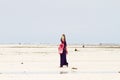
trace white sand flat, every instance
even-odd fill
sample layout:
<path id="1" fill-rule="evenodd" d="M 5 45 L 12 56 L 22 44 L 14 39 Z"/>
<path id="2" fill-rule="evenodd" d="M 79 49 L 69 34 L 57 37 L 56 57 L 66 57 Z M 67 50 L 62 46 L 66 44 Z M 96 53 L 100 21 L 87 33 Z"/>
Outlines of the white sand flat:
<path id="1" fill-rule="evenodd" d="M 98 80 L 119 80 L 120 78 L 120 49 L 118 48 L 79 48 L 77 44 L 77 46 L 79 51 L 77 52 L 73 51 L 75 46 L 69 48 L 69 53 L 67 56 L 69 67 L 59 68 L 59 55 L 57 52 L 57 48 L 56 46 L 52 46 L 42 45 L 45 47 L 36 46 L 38 45 L 34 46 L 30 45 L 17 47 L 15 45 L 8 45 L 4 46 L 0 45 L 0 80 L 74 80 Z"/>

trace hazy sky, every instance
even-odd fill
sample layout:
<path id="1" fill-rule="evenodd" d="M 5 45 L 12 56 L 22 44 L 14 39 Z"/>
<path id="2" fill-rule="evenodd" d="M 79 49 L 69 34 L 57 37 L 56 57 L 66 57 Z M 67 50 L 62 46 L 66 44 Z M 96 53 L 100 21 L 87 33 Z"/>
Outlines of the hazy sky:
<path id="1" fill-rule="evenodd" d="M 62 33 L 65 33 L 67 38 L 68 43 L 120 43 L 120 0 L 0 0 L 0 43 L 59 43 L 59 39 Z"/>

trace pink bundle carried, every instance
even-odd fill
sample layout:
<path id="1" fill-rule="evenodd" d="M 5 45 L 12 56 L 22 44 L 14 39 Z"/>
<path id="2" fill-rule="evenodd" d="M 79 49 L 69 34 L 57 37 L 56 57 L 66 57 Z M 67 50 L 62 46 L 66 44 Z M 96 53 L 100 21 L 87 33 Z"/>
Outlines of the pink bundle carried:
<path id="1" fill-rule="evenodd" d="M 59 55 L 60 54 L 64 53 L 63 52 L 64 45 L 65 44 L 61 43 L 58 48 Z"/>

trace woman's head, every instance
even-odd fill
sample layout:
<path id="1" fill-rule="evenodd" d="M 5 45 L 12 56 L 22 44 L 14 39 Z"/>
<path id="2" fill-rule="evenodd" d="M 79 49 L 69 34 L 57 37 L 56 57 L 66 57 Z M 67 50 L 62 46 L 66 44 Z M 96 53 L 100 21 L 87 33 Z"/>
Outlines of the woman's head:
<path id="1" fill-rule="evenodd" d="M 62 34 L 61 38 L 61 42 L 64 43 L 66 43 L 66 39 L 65 34 Z"/>

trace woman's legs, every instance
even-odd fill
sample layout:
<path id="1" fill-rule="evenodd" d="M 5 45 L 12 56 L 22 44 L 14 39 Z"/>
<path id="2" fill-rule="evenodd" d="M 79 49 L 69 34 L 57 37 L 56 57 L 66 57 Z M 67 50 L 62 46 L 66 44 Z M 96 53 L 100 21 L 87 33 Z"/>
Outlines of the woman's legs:
<path id="1" fill-rule="evenodd" d="M 67 63 L 66 53 L 64 56 L 64 66 L 65 64 L 68 68 L 68 61 Z"/>
<path id="2" fill-rule="evenodd" d="M 60 54 L 60 67 L 63 67 L 64 63 L 64 61 L 63 54 Z"/>
<path id="3" fill-rule="evenodd" d="M 60 67 L 64 67 L 62 66 L 65 65 L 68 67 L 68 63 L 66 57 L 66 53 L 62 53 L 61 55 L 60 53 Z"/>

